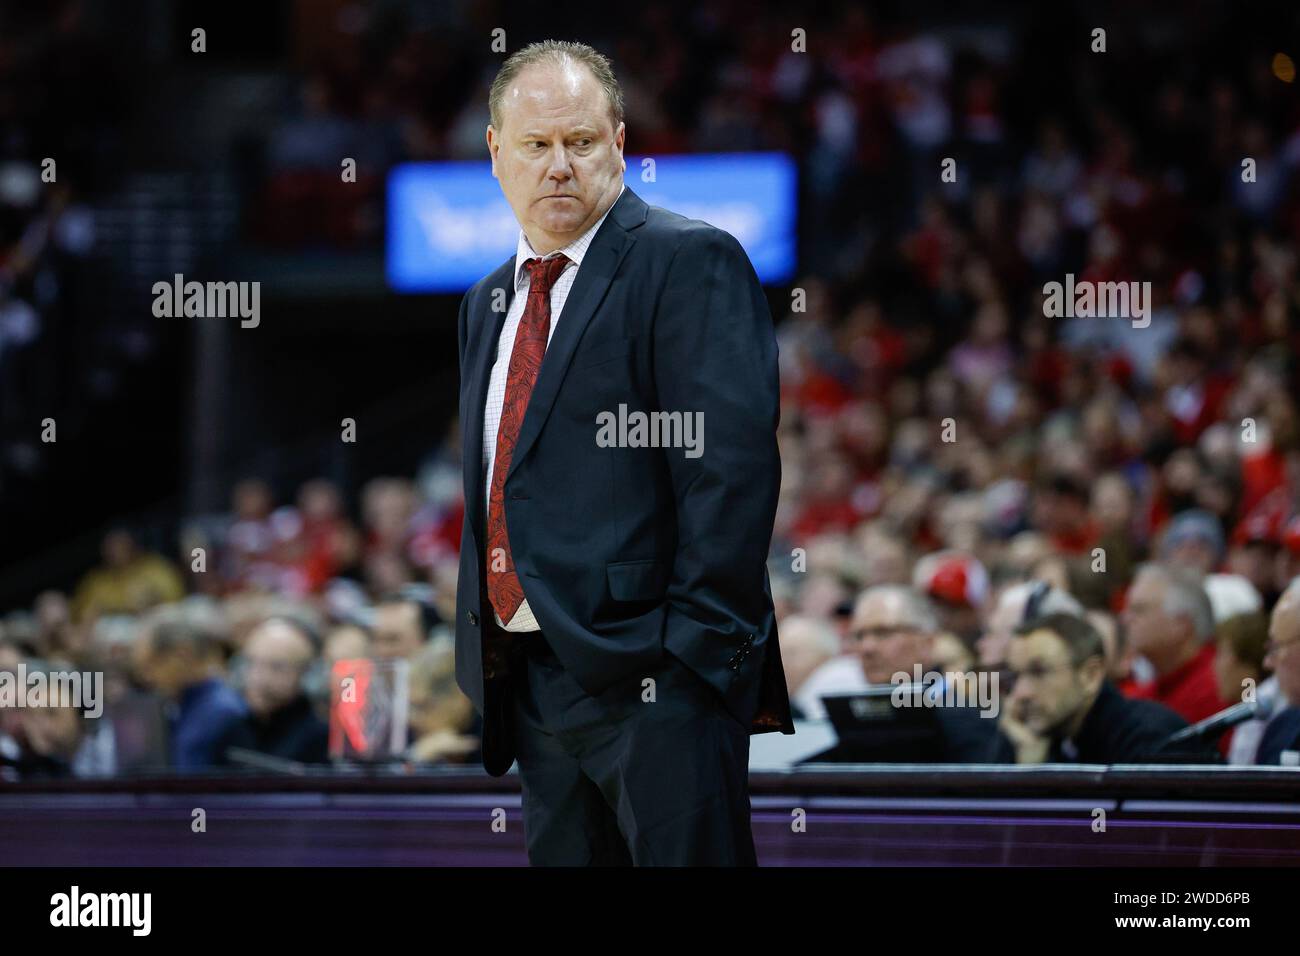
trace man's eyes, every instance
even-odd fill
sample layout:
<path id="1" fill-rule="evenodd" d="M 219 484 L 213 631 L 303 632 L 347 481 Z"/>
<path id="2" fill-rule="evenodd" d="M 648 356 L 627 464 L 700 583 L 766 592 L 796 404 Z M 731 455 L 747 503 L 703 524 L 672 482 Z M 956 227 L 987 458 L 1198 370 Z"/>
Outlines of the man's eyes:
<path id="1" fill-rule="evenodd" d="M 589 138 L 584 138 L 576 141 L 575 145 L 582 147 L 592 146 L 593 140 Z M 543 147 L 546 145 L 543 141 L 528 141 L 525 145 L 530 148 L 539 147 Z"/>

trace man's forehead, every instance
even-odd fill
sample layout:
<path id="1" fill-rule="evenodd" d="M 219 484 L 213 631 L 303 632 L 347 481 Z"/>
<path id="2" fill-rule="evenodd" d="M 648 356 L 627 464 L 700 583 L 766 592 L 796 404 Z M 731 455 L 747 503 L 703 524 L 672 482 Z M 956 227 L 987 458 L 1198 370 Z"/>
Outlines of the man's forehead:
<path id="1" fill-rule="evenodd" d="M 1300 610 L 1300 585 L 1292 584 L 1285 589 L 1279 599 L 1278 606 L 1282 608 L 1287 612 L 1293 613 Z"/>
<path id="2" fill-rule="evenodd" d="M 548 64 L 526 68 L 519 73 L 506 89 L 503 99 L 503 109 L 512 111 L 521 120 L 533 122 L 557 122 L 572 118 L 575 110 L 600 108 L 601 91 L 590 71 L 577 64 L 556 65 Z"/>
<path id="3" fill-rule="evenodd" d="M 989 619 L 989 625 L 992 629 L 1007 630 L 1014 628 L 1024 613 L 1026 602 L 1025 597 L 1012 594 L 1003 594 Z"/>
<path id="4" fill-rule="evenodd" d="M 311 645 L 310 640 L 297 628 L 288 622 L 277 620 L 270 620 L 262 623 L 249 634 L 247 648 L 255 648 L 271 656 L 287 651 L 291 653 L 303 645 L 310 651 Z"/>
<path id="5" fill-rule="evenodd" d="M 907 617 L 903 601 L 893 595 L 871 595 L 862 599 L 857 606 L 854 617 L 858 623 L 911 625 Z"/>
<path id="6" fill-rule="evenodd" d="M 1130 590 L 1130 595 L 1140 595 L 1148 598 L 1156 594 L 1163 585 L 1163 579 L 1160 574 L 1152 572 L 1142 572 L 1135 579 Z"/>
<path id="7" fill-rule="evenodd" d="M 1300 628 L 1300 591 L 1288 590 L 1282 596 L 1275 607 L 1270 625 L 1270 634 L 1275 637 L 1287 634 Z"/>
<path id="8" fill-rule="evenodd" d="M 1021 661 L 1046 660 L 1051 661 L 1058 660 L 1066 656 L 1065 642 L 1055 632 L 1045 629 L 1038 629 L 1024 635 L 1017 635 L 1007 654 Z"/>
<path id="9" fill-rule="evenodd" d="M 418 619 L 418 609 L 414 603 L 400 602 L 395 602 L 382 605 L 376 609 L 375 616 L 376 623 L 382 621 L 385 626 L 402 626 Z"/>
<path id="10" fill-rule="evenodd" d="M 591 136 L 599 134 L 599 128 L 584 118 L 575 118 L 572 114 L 553 118 L 539 117 L 520 117 L 512 123 L 512 127 L 522 135 L 549 135 L 555 133 Z"/>

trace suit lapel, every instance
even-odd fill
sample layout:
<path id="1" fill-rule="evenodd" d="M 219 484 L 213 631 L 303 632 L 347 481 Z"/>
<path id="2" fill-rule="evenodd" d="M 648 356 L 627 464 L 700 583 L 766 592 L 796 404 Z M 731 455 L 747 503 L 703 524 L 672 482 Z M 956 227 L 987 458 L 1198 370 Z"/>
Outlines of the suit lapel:
<path id="1" fill-rule="evenodd" d="M 645 221 L 649 207 L 628 187 L 614 206 L 587 251 L 546 352 L 512 456 L 508 479 L 536 440 L 553 406 L 574 351 L 620 264 L 635 240 L 631 232 Z M 483 432 L 486 398 L 501 332 L 514 295 L 515 256 L 511 257 L 487 282 L 479 298 L 480 304 L 469 318 L 471 345 L 469 363 L 470 387 L 465 400 L 469 402 L 462 441 L 463 472 L 467 511 L 476 543 L 481 545 L 485 521 L 483 455 Z M 490 310 L 494 289 L 505 288 L 505 310 L 495 313 Z"/>
<path id="2" fill-rule="evenodd" d="M 501 331 L 514 294 L 513 282 L 515 257 L 513 257 L 492 276 L 480 295 L 481 306 L 469 318 L 472 349 L 468 372 L 470 385 L 466 398 L 469 404 L 462 444 L 464 482 L 467 498 L 466 507 L 475 541 L 480 544 L 485 521 L 483 489 L 483 433 L 486 398 Z M 498 313 L 491 310 L 494 291 L 499 288 L 506 289 L 505 308 Z"/>
<path id="3" fill-rule="evenodd" d="M 648 206 L 628 187 L 616 203 L 586 252 L 545 353 L 512 456 L 506 480 L 515 472 L 539 436 L 554 404 L 569 364 L 586 328 L 603 298 L 623 258 L 635 242 L 632 230 L 645 221 Z"/>

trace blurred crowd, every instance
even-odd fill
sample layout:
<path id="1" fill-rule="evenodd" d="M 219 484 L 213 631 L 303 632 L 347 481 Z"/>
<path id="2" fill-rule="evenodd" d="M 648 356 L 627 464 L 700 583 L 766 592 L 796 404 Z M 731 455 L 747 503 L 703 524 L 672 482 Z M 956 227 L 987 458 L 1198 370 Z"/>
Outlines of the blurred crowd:
<path id="1" fill-rule="evenodd" d="M 71 593 L 41 593 L 31 611 L 11 612 L 0 624 L 0 673 L 103 673 L 103 718 L 86 719 L 81 706 L 0 709 L 0 772 L 16 776 L 102 775 L 324 764 L 332 754 L 410 763 L 464 763 L 478 760 L 477 716 L 455 683 L 454 641 L 446 621 L 453 620 L 457 554 L 462 514 L 454 449 L 431 456 L 418 479 L 377 478 L 362 489 L 359 523 L 349 517 L 339 488 L 323 479 L 305 483 L 292 504 L 278 505 L 265 481 L 250 478 L 235 485 L 227 514 L 195 516 L 183 527 L 176 554 L 146 549 L 130 528 L 113 528 L 103 539 L 101 564 L 85 574 Z M 376 745 L 377 731 L 361 722 L 371 741 L 344 747 L 348 720 L 338 714 L 341 678 L 357 679 L 354 667 L 340 664 L 362 660 L 379 664 L 366 681 L 375 697 L 383 675 L 405 685 L 369 702 L 368 712 L 407 714 L 396 749 Z"/>
<path id="2" fill-rule="evenodd" d="M 995 745 L 1013 744 L 1017 759 L 1067 754 L 1100 726 L 1159 728 L 1082 750 L 1104 758 L 1148 756 L 1177 729 L 1262 693 L 1273 708 L 1272 737 L 1250 724 L 1219 738 L 1219 756 L 1241 762 L 1291 760 L 1297 723 L 1294 676 L 1295 620 L 1278 598 L 1300 571 L 1300 434 L 1297 430 L 1297 228 L 1300 127 L 1289 63 L 1260 48 L 1225 66 L 1188 30 L 1162 76 L 1125 55 L 1104 60 L 1061 49 L 1058 70 L 1072 70 L 1077 98 L 1022 112 L 1024 89 L 1044 80 L 1027 49 L 996 66 L 922 31 L 883 49 L 864 47 L 863 96 L 881 94 L 890 118 L 881 140 L 903 151 L 910 175 L 885 181 L 904 189 L 909 213 L 864 242 L 863 262 L 841 279 L 811 272 L 798 284 L 803 296 L 780 323 L 783 487 L 773 550 L 774 583 L 780 596 L 783 646 L 795 645 L 799 671 L 789 680 L 805 713 L 820 713 L 818 694 L 854 691 L 920 665 L 1000 674 L 1006 699 Z M 1048 318 L 1044 285 L 1067 278 L 1150 282 L 1150 322 L 1131 316 Z M 1087 620 L 1037 633 L 1025 611 L 1036 582 L 1049 588 L 1048 612 Z M 956 158 L 957 182 L 941 182 L 939 157 Z M 1259 176 L 1244 176 L 1242 157 L 1254 159 Z"/>
<path id="3" fill-rule="evenodd" d="M 630 151 L 783 149 L 801 168 L 801 277 L 775 314 L 781 359 L 783 484 L 769 564 L 789 688 L 802 718 L 822 718 L 822 695 L 854 692 L 920 666 L 948 674 L 999 675 L 1001 716 L 955 736 L 949 759 L 1018 761 L 1182 758 L 1283 764 L 1300 738 L 1300 624 L 1294 580 L 1300 572 L 1300 322 L 1300 122 L 1290 62 L 1205 22 L 1178 22 L 1177 42 L 1152 56 L 1134 37 L 1100 57 L 994 17 L 978 43 L 852 4 L 827 8 L 804 54 L 791 51 L 789 26 L 770 9 L 704 1 L 679 18 L 661 3 L 638 9 L 607 46 L 626 90 Z M 124 528 L 105 536 L 102 562 L 67 593 L 51 591 L 0 618 L 0 664 L 87 664 L 110 673 L 110 708 L 162 703 L 165 759 L 179 768 L 225 764 L 232 749 L 303 762 L 322 760 L 327 676 L 340 659 L 408 659 L 412 706 L 406 760 L 472 763 L 476 718 L 454 684 L 450 633 L 461 510 L 459 444 L 454 430 L 418 475 L 376 477 L 354 494 L 323 479 L 304 484 L 291 499 L 253 478 L 233 488 L 229 514 L 191 517 L 180 539 L 151 554 Z M 271 142 L 255 232 L 267 242 L 378 242 L 381 224 L 362 209 L 334 210 L 313 183 L 336 176 L 342 143 L 373 154 L 372 170 L 401 159 L 481 157 L 487 83 L 496 63 L 396 5 L 338 3 L 304 44 L 300 104 Z M 32 730 L 46 716 L 0 714 L 0 758 L 30 772 L 125 772 L 135 765 L 121 734 L 116 753 L 84 723 Z M 1044 283 L 1150 281 L 1150 318 L 1046 318 Z M 1181 729 L 1242 701 L 1266 703 L 1258 716 L 1199 748 L 1167 742 Z M 940 180 L 942 158 L 956 159 L 956 181 Z"/>

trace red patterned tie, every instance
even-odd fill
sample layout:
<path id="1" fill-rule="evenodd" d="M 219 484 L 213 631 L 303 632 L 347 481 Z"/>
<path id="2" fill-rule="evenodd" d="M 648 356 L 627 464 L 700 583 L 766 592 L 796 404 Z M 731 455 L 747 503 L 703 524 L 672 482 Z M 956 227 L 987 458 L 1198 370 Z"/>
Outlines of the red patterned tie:
<path id="1" fill-rule="evenodd" d="M 551 323 L 550 290 L 570 260 L 562 254 L 546 259 L 531 258 L 524 263 L 530 282 L 525 306 L 516 334 L 509 364 L 503 404 L 497 436 L 487 519 L 486 585 L 490 602 L 503 623 L 508 625 L 524 598 L 522 587 L 515 571 L 507 533 L 503 497 L 505 479 L 510 467 L 513 452 L 547 345 Z"/>

